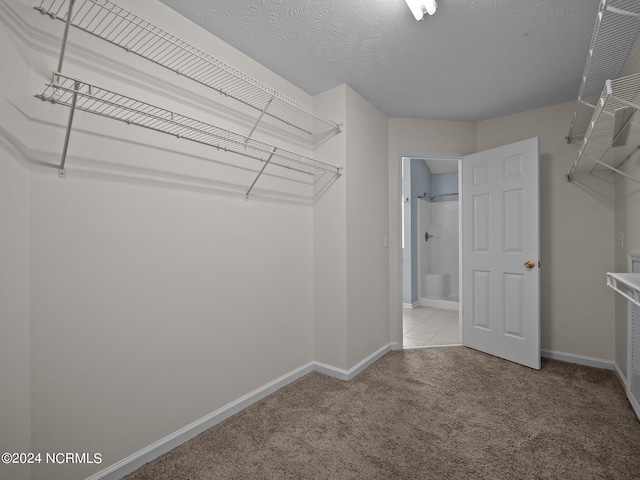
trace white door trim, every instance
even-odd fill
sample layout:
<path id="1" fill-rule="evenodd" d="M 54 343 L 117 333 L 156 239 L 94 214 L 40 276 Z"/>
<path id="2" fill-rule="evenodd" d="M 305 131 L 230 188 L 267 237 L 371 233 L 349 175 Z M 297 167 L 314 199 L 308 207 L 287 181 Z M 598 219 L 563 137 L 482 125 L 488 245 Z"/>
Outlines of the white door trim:
<path id="1" fill-rule="evenodd" d="M 390 272 L 390 341 L 396 345 L 392 348 L 400 350 L 403 348 L 403 333 L 402 316 L 403 312 L 402 291 L 402 251 L 401 247 L 402 229 L 401 205 L 398 200 L 402 193 L 402 157 L 421 158 L 436 158 L 450 160 L 459 160 L 459 191 L 461 196 L 461 167 L 462 157 L 473 152 L 460 151 L 414 150 L 402 150 L 396 151 L 389 169 L 390 179 L 389 204 L 390 246 L 389 250 Z M 463 292 L 461 286 L 460 291 L 460 302 L 462 302 Z M 462 236 L 462 228 L 458 234 Z M 463 198 L 459 196 L 459 202 Z M 462 268 L 462 262 L 459 267 Z"/>

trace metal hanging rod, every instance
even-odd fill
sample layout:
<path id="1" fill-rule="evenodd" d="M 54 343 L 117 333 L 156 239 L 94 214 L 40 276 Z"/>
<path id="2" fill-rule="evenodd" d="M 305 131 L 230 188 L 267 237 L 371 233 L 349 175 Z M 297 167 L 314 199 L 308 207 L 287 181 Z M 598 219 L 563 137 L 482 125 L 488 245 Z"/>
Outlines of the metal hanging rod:
<path id="1" fill-rule="evenodd" d="M 319 133 L 325 131 L 340 131 L 341 126 L 315 111 L 234 68 L 108 0 L 41 0 L 40 6 L 34 8 L 42 13 L 71 25 L 181 75 L 189 78 L 218 92 L 256 109 L 263 115 L 268 115 L 309 134 Z M 60 68 L 65 47 L 63 43 L 60 62 Z"/>
<path id="2" fill-rule="evenodd" d="M 65 146 L 60 166 L 61 176 L 63 176 L 68 142 L 74 111 L 79 110 L 164 133 L 183 139 L 211 146 L 217 149 L 242 155 L 266 163 L 247 192 L 247 197 L 268 163 L 269 164 L 310 175 L 320 172 L 329 172 L 340 176 L 341 168 L 324 163 L 215 126 L 181 114 L 173 112 L 55 72 L 43 93 L 35 97 L 71 108 L 65 141 Z"/>
<path id="3" fill-rule="evenodd" d="M 640 33 L 640 3 L 636 0 L 601 0 L 592 38 L 575 108 L 567 139 L 568 143 L 572 143 L 573 139 L 582 135 L 574 131 L 582 108 L 586 107 L 592 109 L 597 107 L 585 101 L 585 97 L 598 95 L 606 81 L 612 79 L 620 77 L 623 69 Z"/>
<path id="4" fill-rule="evenodd" d="M 640 180 L 620 170 L 620 166 L 640 150 L 639 124 L 633 121 L 635 114 L 640 108 L 639 98 L 640 88 L 640 74 L 635 74 L 623 78 L 607 81 L 577 155 L 568 175 L 568 180 L 572 181 L 575 175 L 585 173 L 591 173 L 608 170 L 622 175 L 639 184 Z"/>
<path id="5" fill-rule="evenodd" d="M 457 196 L 459 192 L 452 192 L 454 193 L 437 194 L 423 193 L 423 195 L 416 196 L 418 197 L 416 198 L 423 199 L 427 199 L 427 198 L 431 201 L 432 201 L 436 198 L 448 196 Z"/>

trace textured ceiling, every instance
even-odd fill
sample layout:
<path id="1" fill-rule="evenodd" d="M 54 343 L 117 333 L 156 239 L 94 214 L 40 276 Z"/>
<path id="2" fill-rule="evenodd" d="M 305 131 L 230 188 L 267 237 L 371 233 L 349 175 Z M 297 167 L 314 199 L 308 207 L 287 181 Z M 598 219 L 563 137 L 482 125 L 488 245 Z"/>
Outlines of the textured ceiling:
<path id="1" fill-rule="evenodd" d="M 439 0 L 438 13 L 417 23 L 403 0 L 162 0 L 161 1 L 310 94 L 318 94 L 345 82 L 388 116 L 397 117 L 476 121 L 576 99 L 596 16 L 599 0 Z"/>

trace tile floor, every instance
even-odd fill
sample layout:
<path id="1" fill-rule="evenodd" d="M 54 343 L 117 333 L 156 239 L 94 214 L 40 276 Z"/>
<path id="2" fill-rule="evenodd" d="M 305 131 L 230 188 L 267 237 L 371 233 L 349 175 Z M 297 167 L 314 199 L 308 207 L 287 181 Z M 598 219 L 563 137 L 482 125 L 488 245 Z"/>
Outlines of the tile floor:
<path id="1" fill-rule="evenodd" d="M 450 310 L 427 307 L 403 308 L 403 318 L 404 348 L 450 345 L 459 344 L 459 315 L 457 310 Z"/>

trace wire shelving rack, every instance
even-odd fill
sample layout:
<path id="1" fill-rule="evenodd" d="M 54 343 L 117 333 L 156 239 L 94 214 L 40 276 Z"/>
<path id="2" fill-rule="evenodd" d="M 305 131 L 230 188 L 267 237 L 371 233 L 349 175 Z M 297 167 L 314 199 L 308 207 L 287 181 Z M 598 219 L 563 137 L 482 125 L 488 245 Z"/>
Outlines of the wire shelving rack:
<path id="1" fill-rule="evenodd" d="M 260 114 L 259 122 L 263 115 L 270 116 L 312 135 L 318 133 L 332 130 L 336 132 L 340 132 L 340 125 L 302 104 L 227 64 L 172 34 L 149 22 L 109 0 L 41 0 L 41 4 L 34 8 L 53 19 L 57 19 L 117 46 L 234 99 L 257 110 Z"/>
<path id="2" fill-rule="evenodd" d="M 573 181 L 575 175 L 586 173 L 594 174 L 604 171 L 614 171 L 640 184 L 640 180 L 622 171 L 620 167 L 640 150 L 639 124 L 635 119 L 635 113 L 640 107 L 640 74 L 636 74 L 620 77 L 635 48 L 640 36 L 640 3 L 636 0 L 601 0 L 577 101 L 567 139 L 569 143 L 582 136 L 577 156 L 571 167 L 567 177 L 569 181 Z M 584 134 L 575 134 L 575 128 L 583 110 L 588 107 L 594 110 Z M 592 104 L 585 101 L 585 97 L 596 95 L 600 91 L 602 92 L 597 102 Z"/>
<path id="3" fill-rule="evenodd" d="M 57 68 L 43 93 L 36 95 L 40 99 L 67 106 L 70 110 L 59 171 L 61 178 L 66 175 L 64 170 L 72 125 L 76 110 L 90 113 L 168 134 L 254 159 L 264 164 L 246 193 L 247 198 L 268 164 L 310 175 L 327 172 L 340 176 L 342 168 L 251 138 L 265 114 L 313 136 L 319 134 L 323 137 L 341 132 L 341 126 L 302 104 L 292 99 L 108 0 L 41 0 L 40 5 L 34 8 L 42 14 L 65 22 L 65 27 Z M 216 91 L 258 111 L 259 115 L 248 136 L 225 129 L 62 74 L 63 65 L 69 32 L 71 25 Z"/>
<path id="4" fill-rule="evenodd" d="M 171 135 L 176 137 L 207 145 L 226 152 L 230 152 L 249 157 L 264 163 L 263 168 L 268 164 L 311 175 L 320 172 L 341 173 L 339 168 L 251 138 L 157 106 L 57 73 L 53 73 L 51 82 L 47 84 L 43 93 L 36 95 L 40 99 L 71 108 L 71 113 L 78 110 Z M 59 168 L 64 171 L 64 162 Z M 252 185 L 247 194 L 251 191 Z"/>
<path id="5" fill-rule="evenodd" d="M 620 170 L 621 165 L 640 150 L 640 138 L 639 125 L 635 120 L 635 114 L 640 107 L 640 74 L 635 74 L 623 78 L 607 81 L 577 155 L 567 178 L 571 181 L 575 175 L 583 173 L 596 173 L 602 171 L 614 171 L 640 184 L 640 180 Z"/>
<path id="6" fill-rule="evenodd" d="M 576 103 L 567 139 L 568 143 L 583 137 L 586 133 L 576 133 L 575 129 L 585 109 L 594 110 L 598 107 L 586 101 L 586 97 L 597 96 L 601 91 L 606 81 L 622 76 L 624 67 L 632 51 L 640 33 L 640 3 L 636 0 L 601 0 L 598 12 Z"/>

